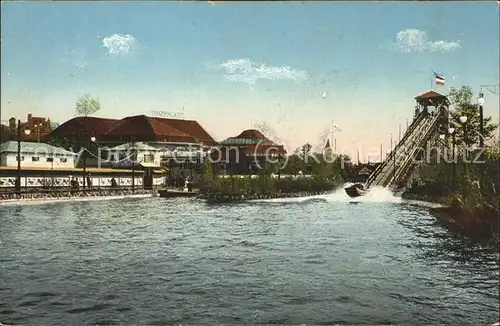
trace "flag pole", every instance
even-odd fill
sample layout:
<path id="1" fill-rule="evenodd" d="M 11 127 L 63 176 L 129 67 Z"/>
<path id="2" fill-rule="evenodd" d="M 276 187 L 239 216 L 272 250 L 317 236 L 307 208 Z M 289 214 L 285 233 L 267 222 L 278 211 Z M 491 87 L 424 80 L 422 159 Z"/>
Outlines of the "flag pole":
<path id="1" fill-rule="evenodd" d="M 433 74 L 431 75 L 430 84 L 430 90 L 433 90 Z"/>

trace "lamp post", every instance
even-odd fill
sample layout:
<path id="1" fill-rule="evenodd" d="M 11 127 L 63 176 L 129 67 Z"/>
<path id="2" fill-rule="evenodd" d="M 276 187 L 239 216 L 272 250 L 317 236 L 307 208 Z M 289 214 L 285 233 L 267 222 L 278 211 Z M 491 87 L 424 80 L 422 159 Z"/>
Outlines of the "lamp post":
<path id="1" fill-rule="evenodd" d="M 464 133 L 464 141 L 463 139 L 464 145 L 464 154 L 463 152 L 464 160 L 464 173 L 467 173 L 467 161 L 468 157 L 467 152 L 468 151 L 467 146 L 468 139 L 467 130 L 467 125 L 466 123 L 468 119 L 467 116 L 461 116 L 460 115 L 459 120 L 463 127 Z"/>
<path id="2" fill-rule="evenodd" d="M 20 195 L 21 187 L 21 122 L 22 121 L 18 120 L 17 125 L 17 173 L 15 185 L 16 191 L 17 194 Z M 24 134 L 29 135 L 31 131 L 29 129 L 25 129 Z"/>
<path id="3" fill-rule="evenodd" d="M 135 142 L 133 137 L 132 140 L 132 157 L 131 155 L 132 161 L 132 191 L 134 194 L 135 190 L 135 163 L 136 159 Z"/>
<path id="4" fill-rule="evenodd" d="M 480 90 L 479 96 L 477 100 L 477 102 L 479 106 L 479 136 L 480 158 L 480 163 L 484 162 L 483 161 L 484 143 L 484 130 L 483 119 L 484 121 L 483 113 L 484 99 L 484 95 Z M 483 190 L 484 182 L 484 168 L 480 166 L 480 188 L 481 192 Z"/>
<path id="5" fill-rule="evenodd" d="M 281 153 L 278 148 L 278 180 L 282 179 L 281 178 Z"/>
<path id="6" fill-rule="evenodd" d="M 84 144 L 82 154 L 82 160 L 83 180 L 83 187 L 84 191 L 86 187 L 86 178 L 87 174 L 86 169 L 86 161 L 88 142 L 87 132 L 88 131 L 84 130 Z M 97 141 L 95 140 L 97 139 L 93 136 L 89 139 L 93 142 Z"/>
<path id="7" fill-rule="evenodd" d="M 443 156 L 444 158 L 443 152 L 444 154 L 444 142 L 443 142 L 445 138 L 445 135 L 444 134 L 440 134 L 439 137 L 440 141 L 441 140 L 440 144 L 439 148 L 440 146 L 440 152 L 438 156 L 438 163 L 440 163 L 440 157 Z"/>
<path id="8" fill-rule="evenodd" d="M 456 144 L 455 135 L 455 128 L 451 127 L 448 129 L 448 133 L 452 135 L 452 148 L 453 166 L 452 164 L 453 169 L 452 174 L 453 172 L 452 179 L 452 190 L 455 190 L 456 171 L 455 149 L 455 142 Z"/>

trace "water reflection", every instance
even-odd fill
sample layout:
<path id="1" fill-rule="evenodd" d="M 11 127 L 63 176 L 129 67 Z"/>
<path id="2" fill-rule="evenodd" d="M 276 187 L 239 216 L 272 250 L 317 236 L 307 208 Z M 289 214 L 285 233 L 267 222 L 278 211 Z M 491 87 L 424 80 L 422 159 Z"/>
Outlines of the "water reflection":
<path id="1" fill-rule="evenodd" d="M 155 322 L 172 323 L 303 323 L 308 324 L 338 322 L 349 324 L 411 323 L 430 324 L 448 323 L 461 324 L 489 323 L 498 318 L 498 258 L 488 248 L 453 234 L 438 225 L 428 209 L 403 203 L 375 200 L 352 205 L 341 196 L 334 196 L 289 202 L 262 202 L 210 206 L 188 199 L 169 200 L 151 199 L 63 203 L 46 206 L 37 210 L 35 206 L 0 208 L 1 223 L 0 238 L 10 240 L 0 247 L 0 257 L 13 257 L 2 262 L 4 287 L 0 289 L 0 321 L 11 323 L 56 323 L 71 324 L 104 322 L 150 324 Z M 6 214 L 17 210 L 17 219 L 5 218 Z"/>

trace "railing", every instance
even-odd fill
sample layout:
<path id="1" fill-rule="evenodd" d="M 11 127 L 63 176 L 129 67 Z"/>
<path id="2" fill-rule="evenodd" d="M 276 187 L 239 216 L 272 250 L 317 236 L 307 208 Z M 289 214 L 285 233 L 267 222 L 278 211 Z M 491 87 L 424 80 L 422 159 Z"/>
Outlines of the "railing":
<path id="1" fill-rule="evenodd" d="M 405 151 L 409 148 L 413 148 L 419 141 L 419 134 L 427 128 L 430 122 L 426 118 L 416 131 L 416 133 L 412 135 L 414 137 L 410 138 L 409 137 L 408 143 L 403 150 L 404 151 Z M 384 177 L 381 181 L 381 183 L 385 186 L 386 186 L 390 183 L 391 179 L 391 175 L 394 176 L 397 172 L 397 166 L 399 162 L 399 159 L 396 163 L 396 156 L 394 159 L 394 163 L 391 167 L 391 169 L 387 171 L 384 175 Z M 397 156 L 398 154 L 398 160 L 403 154 L 403 158 L 405 153 L 396 153 Z"/>
<path id="2" fill-rule="evenodd" d="M 412 122 L 409 127 L 405 132 L 402 138 L 393 150 L 392 149 L 385 161 L 377 167 L 369 177 L 365 183 L 365 187 L 369 187 L 374 180 L 387 164 L 391 161 L 397 150 L 408 138 L 409 136 L 413 134 L 414 130 L 418 127 L 424 116 L 422 111 Z"/>
<path id="3" fill-rule="evenodd" d="M 407 136 L 409 137 L 405 139 L 405 143 L 406 142 L 410 139 L 408 144 L 405 147 L 407 148 L 412 146 L 416 143 L 418 142 L 418 133 L 424 130 L 426 130 L 425 128 L 430 124 L 432 120 L 431 120 L 424 118 L 423 122 L 416 127 L 414 131 L 416 131 L 411 133 L 412 134 L 410 135 L 414 137 Z M 377 184 L 378 185 L 387 186 L 391 173 L 395 173 L 397 172 L 396 167 L 396 163 L 395 163 L 391 166 L 389 166 L 389 168 L 381 177 L 381 178 Z M 396 150 L 394 153 L 388 161 L 389 163 L 393 157 L 395 162 L 396 157 L 394 157 L 394 156 L 398 154 Z M 400 147 L 402 146 L 398 146 L 398 150 Z"/>
<path id="4" fill-rule="evenodd" d="M 413 163 L 413 159 L 416 153 L 420 148 L 422 143 L 427 142 L 432 134 L 436 130 L 434 130 L 438 122 L 439 122 L 440 116 L 437 114 L 429 124 L 428 128 L 427 128 L 422 136 L 418 138 L 417 146 L 411 151 L 411 155 L 407 156 L 401 167 L 394 175 L 392 181 L 397 180 L 405 173 L 406 173 L 409 167 Z"/>

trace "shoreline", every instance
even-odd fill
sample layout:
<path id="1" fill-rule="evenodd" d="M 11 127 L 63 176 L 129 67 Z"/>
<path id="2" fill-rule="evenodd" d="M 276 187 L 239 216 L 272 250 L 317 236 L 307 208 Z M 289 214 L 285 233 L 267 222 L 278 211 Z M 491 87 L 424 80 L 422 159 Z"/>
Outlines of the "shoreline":
<path id="1" fill-rule="evenodd" d="M 133 198 L 144 198 L 155 197 L 151 194 L 136 194 L 132 195 L 121 195 L 109 196 L 77 197 L 73 197 L 35 198 L 26 198 L 16 199 L 0 200 L 0 206 L 23 205 L 36 205 L 40 204 L 61 203 L 68 202 L 91 201 L 100 201 L 120 199 Z"/>
<path id="2" fill-rule="evenodd" d="M 208 204 L 231 203 L 251 202 L 260 200 L 283 199 L 302 198 L 314 196 L 323 195 L 335 192 L 336 188 L 331 190 L 321 191 L 309 191 L 291 192 L 285 193 L 263 194 L 253 194 L 249 195 L 237 194 L 222 194 L 218 193 L 214 194 L 201 194 L 196 198 L 203 200 Z"/>
<path id="3" fill-rule="evenodd" d="M 102 190 L 95 190 L 87 192 L 82 192 L 72 193 L 68 191 L 54 193 L 48 192 L 23 193 L 19 199 L 15 194 L 1 194 L 5 197 L 0 199 L 0 206 L 23 205 L 31 204 L 30 205 L 53 203 L 85 201 L 98 201 L 129 198 L 141 198 L 154 197 L 157 195 L 155 191 L 141 189 L 133 192 L 130 190 L 120 190 L 116 191 Z M 5 198 L 6 195 L 14 198 Z"/>
<path id="4" fill-rule="evenodd" d="M 493 213 L 477 212 L 471 212 L 455 208 L 449 203 L 447 201 L 445 197 L 434 197 L 426 194 L 406 193 L 402 193 L 401 198 L 407 201 L 414 201 L 416 200 L 437 205 L 433 207 L 429 206 L 429 208 L 434 214 L 438 222 L 445 226 L 448 229 L 473 238 L 485 238 L 499 242 L 499 237 L 500 229 L 498 216 Z"/>

